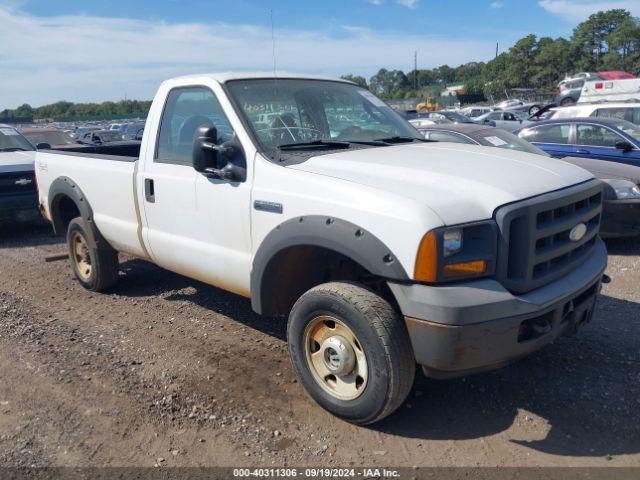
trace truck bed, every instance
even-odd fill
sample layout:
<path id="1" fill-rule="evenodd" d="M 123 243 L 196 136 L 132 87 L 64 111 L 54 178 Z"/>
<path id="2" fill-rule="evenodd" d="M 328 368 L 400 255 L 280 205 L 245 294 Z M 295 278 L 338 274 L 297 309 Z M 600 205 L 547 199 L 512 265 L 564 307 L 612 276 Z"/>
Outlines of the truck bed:
<path id="1" fill-rule="evenodd" d="M 64 146 L 52 148 L 53 151 L 61 153 L 65 152 L 76 153 L 87 156 L 106 155 L 124 157 L 138 158 L 140 150 L 141 142 L 139 141 L 124 141 L 120 142 L 115 142 L 103 145 L 88 145 L 64 147 Z"/>
<path id="2" fill-rule="evenodd" d="M 36 154 L 36 167 L 42 202 L 48 212 L 53 198 L 43 195 L 50 190 L 53 182 L 65 177 L 75 184 L 85 198 L 90 199 L 90 206 L 93 211 L 93 220 L 106 240 L 117 250 L 141 257 L 147 257 L 140 241 L 140 219 L 136 194 L 135 175 L 138 157 L 89 152 L 47 151 L 40 150 Z"/>

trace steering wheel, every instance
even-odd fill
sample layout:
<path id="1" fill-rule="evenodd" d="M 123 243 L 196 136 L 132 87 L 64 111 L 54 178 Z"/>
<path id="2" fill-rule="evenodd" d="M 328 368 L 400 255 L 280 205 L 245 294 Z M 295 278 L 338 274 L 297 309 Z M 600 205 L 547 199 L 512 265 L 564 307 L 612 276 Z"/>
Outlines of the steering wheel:
<path id="1" fill-rule="evenodd" d="M 336 138 L 336 140 L 351 139 L 358 138 L 364 131 L 363 129 L 357 126 L 352 125 L 342 130 Z"/>

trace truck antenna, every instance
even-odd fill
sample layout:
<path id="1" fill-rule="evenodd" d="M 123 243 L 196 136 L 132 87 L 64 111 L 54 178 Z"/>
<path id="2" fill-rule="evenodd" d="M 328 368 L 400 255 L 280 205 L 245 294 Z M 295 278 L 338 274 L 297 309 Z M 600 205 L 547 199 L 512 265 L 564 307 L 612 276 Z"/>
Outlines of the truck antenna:
<path id="1" fill-rule="evenodd" d="M 271 18 L 271 23 L 272 45 L 273 66 L 274 76 L 275 77 L 277 78 L 276 67 L 276 55 L 275 38 L 274 25 L 274 21 L 273 8 L 270 12 Z"/>

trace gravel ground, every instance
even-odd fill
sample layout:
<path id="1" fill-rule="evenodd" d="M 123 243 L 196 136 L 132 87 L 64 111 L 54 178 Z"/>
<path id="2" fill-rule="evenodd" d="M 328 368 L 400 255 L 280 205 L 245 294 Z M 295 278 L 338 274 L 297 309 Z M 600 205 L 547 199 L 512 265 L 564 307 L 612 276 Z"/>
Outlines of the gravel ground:
<path id="1" fill-rule="evenodd" d="M 286 353 L 284 320 L 255 316 L 248 300 L 165 271 L 137 259 L 121 258 L 121 278 L 118 287 L 108 294 L 87 293 L 72 277 L 66 261 L 44 263 L 44 256 L 64 251 L 64 246 L 45 229 L 29 228 L 0 234 L 0 466 L 364 466 L 640 466 L 640 242 L 609 243 L 611 284 L 605 285 L 595 319 L 574 338 L 563 338 L 535 355 L 497 371 L 456 380 L 438 381 L 418 377 L 408 402 L 395 414 L 373 427 L 359 428 L 336 419 L 312 403 L 295 379 Z"/>

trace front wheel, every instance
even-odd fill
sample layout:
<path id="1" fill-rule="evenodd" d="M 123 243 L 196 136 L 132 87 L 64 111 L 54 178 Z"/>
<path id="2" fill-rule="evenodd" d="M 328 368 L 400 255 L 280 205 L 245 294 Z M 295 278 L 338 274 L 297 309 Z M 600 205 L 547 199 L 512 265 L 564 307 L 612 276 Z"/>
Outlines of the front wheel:
<path id="1" fill-rule="evenodd" d="M 406 327 L 400 314 L 384 299 L 373 291 L 356 284 L 341 282 L 332 282 L 315 287 L 303 295 L 295 304 L 290 314 L 287 331 L 289 350 L 294 369 L 299 379 L 313 399 L 328 411 L 348 421 L 359 424 L 371 424 L 389 415 L 402 404 L 412 387 L 415 374 L 415 362 Z"/>

